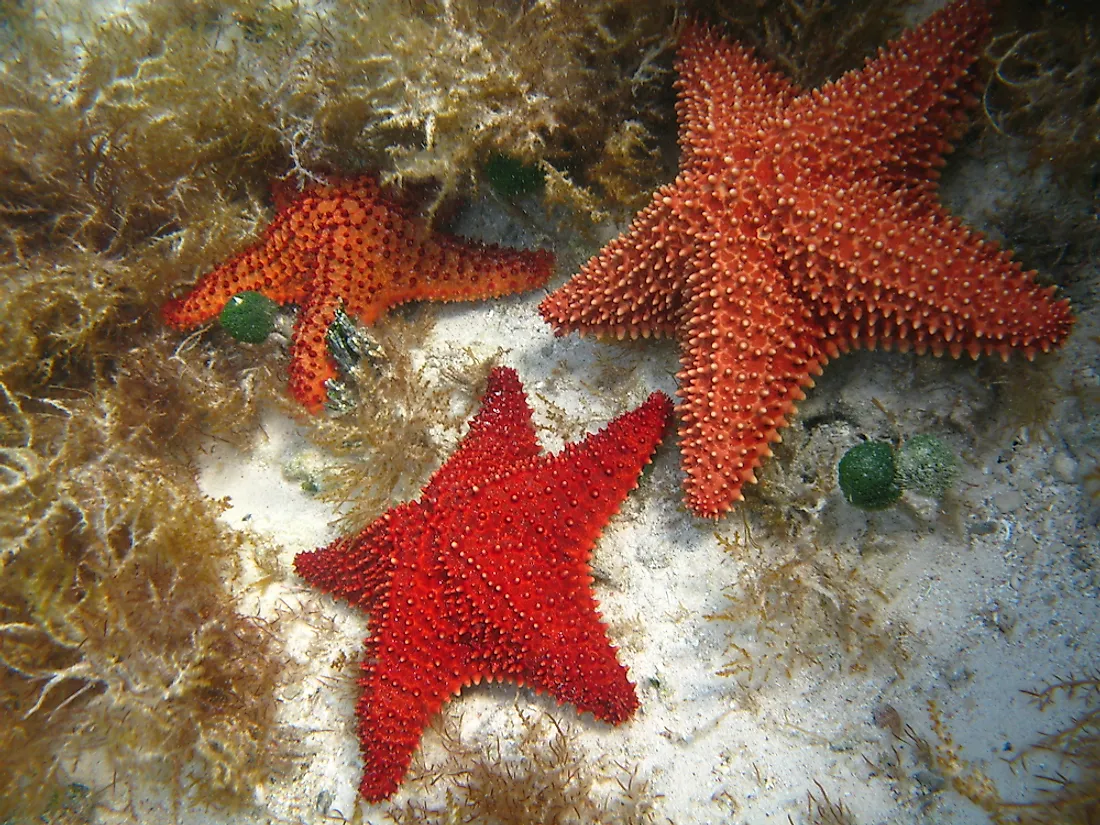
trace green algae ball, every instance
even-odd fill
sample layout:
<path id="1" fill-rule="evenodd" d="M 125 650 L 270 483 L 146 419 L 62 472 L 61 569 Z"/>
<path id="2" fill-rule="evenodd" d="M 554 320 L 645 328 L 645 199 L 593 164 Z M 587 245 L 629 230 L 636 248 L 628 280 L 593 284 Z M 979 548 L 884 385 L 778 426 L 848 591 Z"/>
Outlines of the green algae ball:
<path id="1" fill-rule="evenodd" d="M 544 183 L 544 173 L 536 166 L 524 164 L 518 160 L 495 152 L 489 159 L 484 168 L 485 175 L 493 189 L 502 196 L 509 198 L 534 192 Z"/>
<path id="2" fill-rule="evenodd" d="M 278 306 L 275 302 L 258 292 L 246 291 L 234 295 L 226 304 L 219 317 L 220 324 L 233 338 L 246 343 L 262 343 L 272 331 Z"/>
<path id="3" fill-rule="evenodd" d="M 896 480 L 894 453 L 891 445 L 883 442 L 866 442 L 852 448 L 845 453 L 838 465 L 839 484 L 846 500 L 855 507 L 868 510 L 879 510 L 890 506 L 901 496 L 901 490 Z"/>
<path id="4" fill-rule="evenodd" d="M 952 484 L 957 472 L 957 459 L 952 450 L 940 439 L 933 435 L 919 435 L 905 441 L 896 454 L 896 468 L 898 483 L 904 488 L 914 490 L 934 498 L 940 498 Z"/>

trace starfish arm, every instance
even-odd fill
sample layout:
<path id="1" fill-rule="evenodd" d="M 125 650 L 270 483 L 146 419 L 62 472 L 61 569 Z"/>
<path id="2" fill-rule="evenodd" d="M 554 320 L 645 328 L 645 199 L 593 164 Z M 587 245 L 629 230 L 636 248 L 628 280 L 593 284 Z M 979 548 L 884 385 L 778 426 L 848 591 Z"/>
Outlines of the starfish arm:
<path id="1" fill-rule="evenodd" d="M 531 410 L 516 371 L 506 367 L 496 367 L 491 371 L 481 405 L 459 447 L 424 487 L 425 495 L 432 498 L 442 497 L 451 491 L 465 492 L 471 482 L 482 483 L 541 453 L 531 418 Z"/>
<path id="2" fill-rule="evenodd" d="M 378 663 L 389 668 L 386 678 L 376 671 L 360 678 L 361 695 L 356 707 L 358 737 L 364 765 L 359 788 L 361 796 L 368 802 L 378 802 L 392 795 L 401 783 L 434 711 L 429 712 L 429 706 L 441 704 L 451 695 L 441 688 L 433 694 L 430 689 L 438 686 L 426 684 L 415 662 L 396 663 L 387 661 Z M 415 696 L 410 688 L 410 684 L 418 685 Z"/>
<path id="3" fill-rule="evenodd" d="M 394 536 L 408 535 L 412 526 L 423 520 L 418 502 L 409 502 L 391 509 L 355 536 L 344 536 L 317 550 L 297 554 L 294 561 L 295 572 L 312 585 L 369 612 L 374 610 L 389 591 L 396 554 Z"/>
<path id="4" fill-rule="evenodd" d="M 597 718 L 615 725 L 630 717 L 638 705 L 634 688 L 609 639 L 590 589 L 592 580 L 587 563 L 575 562 L 566 552 L 542 549 L 513 532 L 501 532 L 487 549 L 469 549 L 447 563 L 460 590 L 459 613 L 463 626 L 480 627 L 474 681 L 482 679 L 512 681 L 551 695 L 561 703 L 573 703 L 580 712 L 591 712 Z M 524 534 L 523 525 L 515 520 L 504 523 Z"/>
<path id="5" fill-rule="evenodd" d="M 742 485 L 756 481 L 755 470 L 771 453 L 770 444 L 781 439 L 778 430 L 788 424 L 796 403 L 805 397 L 803 391 L 828 360 L 821 346 L 821 331 L 779 274 L 779 258 L 771 248 L 751 242 L 733 247 L 734 239 L 719 235 L 717 248 L 700 254 L 700 263 L 685 327 L 681 334 L 680 411 L 686 502 L 695 514 L 716 519 L 743 498 Z"/>
<path id="6" fill-rule="evenodd" d="M 638 704 L 634 690 L 608 639 L 590 591 L 589 554 L 602 529 L 632 488 L 662 437 L 672 408 L 668 397 L 655 392 L 642 406 L 610 423 L 604 430 L 566 448 L 558 456 L 536 458 L 486 488 L 473 487 L 447 533 L 460 552 L 446 554 L 445 567 L 461 593 L 462 625 L 484 623 L 483 635 L 494 642 L 481 645 L 486 676 L 523 682 L 615 724 L 629 717 Z"/>
<path id="7" fill-rule="evenodd" d="M 387 306 L 393 306 L 413 299 L 449 302 L 487 299 L 530 290 L 545 285 L 553 273 L 554 255 L 546 250 L 518 250 L 462 239 L 441 232 L 424 238 L 419 244 L 406 245 L 400 258 L 401 273 L 392 282 L 386 294 Z"/>
<path id="8" fill-rule="evenodd" d="M 167 302 L 162 308 L 162 318 L 168 325 L 178 329 L 188 329 L 218 316 L 231 297 L 245 291 L 258 291 L 279 303 L 300 301 L 306 293 L 314 264 L 314 256 L 300 245 L 296 238 L 298 220 L 286 214 L 279 214 L 267 229 L 262 240 L 233 257 L 204 276 L 187 295 Z"/>
<path id="9" fill-rule="evenodd" d="M 511 472 L 490 479 L 483 485 L 467 485 L 450 505 L 454 520 L 447 534 L 475 536 L 463 540 L 463 544 L 502 554 L 496 543 L 506 540 L 514 547 L 552 549 L 552 559 L 586 565 L 593 547 L 604 526 L 637 483 L 637 479 L 663 437 L 673 405 L 663 393 L 653 393 L 642 406 L 613 420 L 605 428 L 577 443 L 570 443 L 557 456 L 540 456 L 515 466 Z M 452 577 L 461 578 L 470 559 L 456 557 L 448 571 Z M 537 565 L 545 562 L 527 552 L 512 555 L 528 557 L 524 564 Z"/>
<path id="10" fill-rule="evenodd" d="M 392 306 L 412 300 L 458 301 L 495 297 L 544 285 L 553 272 L 553 254 L 547 251 L 514 250 L 429 232 L 397 204 L 383 197 L 376 180 L 369 175 L 351 179 L 334 179 L 293 194 L 287 185 L 272 188 L 278 211 L 262 240 L 205 276 L 188 295 L 168 302 L 161 310 L 166 324 L 185 329 L 217 316 L 231 297 L 245 290 L 256 290 L 277 302 L 301 304 L 292 343 L 290 389 L 309 410 L 317 412 L 327 396 L 325 382 L 335 376 L 335 365 L 328 355 L 326 333 L 339 306 L 366 324 L 372 324 Z"/>
<path id="11" fill-rule="evenodd" d="M 637 214 L 628 231 L 611 242 L 585 264 L 579 273 L 545 299 L 538 308 L 544 319 L 561 335 L 574 331 L 617 337 L 664 336 L 674 331 L 681 306 L 678 294 L 685 279 L 684 256 L 688 250 L 682 222 L 675 216 L 670 204 L 678 196 L 675 183 L 658 190 L 650 204 Z"/>
<path id="12" fill-rule="evenodd" d="M 732 163 L 746 162 L 755 148 L 751 137 L 799 92 L 798 87 L 783 75 L 770 69 L 765 61 L 755 59 L 751 49 L 727 40 L 714 28 L 692 21 L 682 32 L 676 66 L 679 77 L 674 84 L 678 92 L 677 110 L 682 171 L 689 172 L 717 157 L 729 156 Z"/>
<path id="13" fill-rule="evenodd" d="M 540 286 L 552 275 L 553 255 L 547 251 L 514 250 L 429 232 L 398 205 L 382 198 L 377 182 L 370 176 L 349 180 L 338 180 L 307 191 L 289 214 L 292 232 L 318 246 L 324 269 L 312 281 L 326 283 L 340 299 L 346 311 L 370 326 L 392 307 L 413 300 L 457 301 L 495 297 Z"/>
<path id="14" fill-rule="evenodd" d="M 547 520 L 541 501 L 522 497 L 514 503 L 504 488 L 474 499 L 473 505 L 479 513 L 499 513 L 498 507 L 507 507 L 508 516 L 490 519 L 488 531 L 467 535 L 462 552 L 447 558 L 448 573 L 460 594 L 457 606 L 461 626 L 479 627 L 477 679 L 512 681 L 552 695 L 557 701 L 570 703 L 604 721 L 617 724 L 630 717 L 638 705 L 635 690 L 608 637 L 590 589 L 592 580 L 587 561 L 580 561 L 575 556 L 590 553 L 591 523 L 573 506 Z M 554 525 L 555 536 L 543 524 Z"/>
<path id="15" fill-rule="evenodd" d="M 1005 358 L 1015 348 L 1031 359 L 1038 351 L 1047 352 L 1064 342 L 1074 323 L 1067 300 L 1054 300 L 1054 288 L 1039 286 L 1033 272 L 1025 272 L 1011 255 L 946 213 L 938 204 L 912 204 L 898 192 L 876 192 L 870 183 L 853 188 L 857 210 L 840 210 L 823 200 L 817 206 L 824 217 L 822 229 L 815 236 L 819 265 L 806 267 L 804 262 L 791 262 L 792 282 L 819 310 L 832 340 L 843 340 L 853 346 L 872 348 L 878 343 L 940 354 L 998 354 Z"/>
<path id="16" fill-rule="evenodd" d="M 439 235 L 418 240 L 419 230 L 409 224 L 382 233 L 379 245 L 368 243 L 362 250 L 352 249 L 353 270 L 363 274 L 351 281 L 357 288 L 346 290 L 347 311 L 369 326 L 393 307 L 415 300 L 450 302 L 488 299 L 528 290 L 544 285 L 553 272 L 553 254 L 544 250 L 516 250 Z"/>
<path id="17" fill-rule="evenodd" d="M 938 170 L 965 125 L 965 110 L 977 101 L 971 93 L 975 83 L 972 70 L 990 29 L 990 11 L 983 0 L 962 0 L 933 13 L 923 24 L 904 33 L 867 62 L 865 67 L 800 98 L 787 115 L 795 127 L 783 140 L 801 142 L 832 169 L 844 168 L 847 180 L 871 175 L 920 192 L 934 191 Z M 787 179 L 798 186 L 794 170 L 785 170 Z"/>
<path id="18" fill-rule="evenodd" d="M 435 713 L 466 684 L 479 680 L 472 653 L 456 641 L 451 623 L 442 615 L 442 601 L 428 571 L 409 567 L 398 571 L 394 590 L 410 596 L 401 603 L 392 602 L 368 641 L 359 684 L 362 690 L 356 709 L 360 747 L 364 763 L 360 792 L 367 801 L 378 801 L 391 795 L 402 781 L 425 728 Z"/>
<path id="19" fill-rule="evenodd" d="M 619 509 L 620 504 L 631 490 L 637 487 L 637 480 L 664 436 L 672 411 L 672 401 L 663 393 L 655 392 L 639 407 L 616 418 L 599 431 L 578 442 L 567 444 L 563 450 L 550 459 L 548 469 L 549 481 L 538 506 L 552 508 L 560 547 L 578 563 L 587 563 L 592 548 L 607 522 Z M 545 519 L 532 512 L 529 523 L 540 524 Z"/>
<path id="20" fill-rule="evenodd" d="M 320 410 L 327 396 L 326 382 L 336 377 L 337 373 L 335 362 L 329 352 L 327 334 L 343 302 L 337 279 L 329 276 L 346 268 L 342 262 L 331 262 L 319 273 L 314 286 L 300 307 L 293 329 L 288 372 L 290 393 L 308 410 L 315 413 Z"/>
<path id="21" fill-rule="evenodd" d="M 510 657 L 509 661 L 521 660 L 522 664 L 514 678 L 538 692 L 545 692 L 562 704 L 571 703 L 581 712 L 591 712 L 595 718 L 610 724 L 619 724 L 630 718 L 640 705 L 626 668 L 618 661 L 616 648 L 608 638 L 606 626 L 601 619 L 596 601 L 586 594 L 592 578 L 585 575 L 572 582 L 576 588 L 565 588 L 561 580 L 545 581 L 541 594 L 529 604 L 532 610 L 544 605 L 549 611 L 543 620 L 535 621 L 531 640 L 518 657 Z M 521 601 L 516 607 L 523 609 Z"/>

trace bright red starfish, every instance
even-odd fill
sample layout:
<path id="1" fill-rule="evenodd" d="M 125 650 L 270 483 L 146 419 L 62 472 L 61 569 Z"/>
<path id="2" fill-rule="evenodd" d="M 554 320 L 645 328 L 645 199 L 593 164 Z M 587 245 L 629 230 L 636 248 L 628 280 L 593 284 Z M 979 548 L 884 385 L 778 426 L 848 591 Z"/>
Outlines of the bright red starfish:
<path id="1" fill-rule="evenodd" d="M 687 504 L 699 515 L 717 518 L 737 502 L 802 398 L 829 359 L 851 349 L 881 346 L 957 355 L 1019 351 L 1029 357 L 1063 343 L 1073 323 L 1069 308 L 996 246 L 951 217 L 936 200 L 936 177 L 971 99 L 969 73 L 989 32 L 989 11 L 979 0 L 964 0 L 942 9 L 856 70 L 819 89 L 804 91 L 708 27 L 689 24 L 682 37 L 678 63 L 681 168 L 675 183 L 662 187 L 625 233 L 592 258 L 573 279 L 542 302 L 541 312 L 560 334 L 576 331 L 623 337 L 674 335 L 681 343 L 680 426 Z"/>
<path id="2" fill-rule="evenodd" d="M 555 455 L 541 454 L 522 387 L 514 370 L 499 367 L 491 373 L 481 408 L 455 454 L 435 473 L 418 500 L 391 509 L 356 536 L 342 537 L 324 549 L 296 556 L 295 570 L 312 584 L 371 613 L 371 630 L 360 680 L 363 692 L 357 706 L 359 736 L 365 765 L 360 790 L 367 801 L 381 800 L 396 791 L 429 718 L 464 686 L 486 679 L 525 684 L 615 725 L 629 718 L 638 705 L 634 688 L 609 641 L 592 594 L 588 560 L 597 537 L 632 488 L 661 439 L 671 412 L 671 400 L 656 392 L 643 405 Z"/>
<path id="3" fill-rule="evenodd" d="M 339 307 L 369 326 L 395 305 L 414 300 L 461 301 L 496 297 L 542 286 L 552 273 L 553 255 L 545 251 L 514 250 L 429 232 L 396 203 L 383 196 L 373 176 L 352 179 L 338 179 L 294 193 L 276 188 L 277 214 L 260 241 L 206 274 L 189 294 L 166 303 L 161 311 L 166 324 L 183 330 L 218 316 L 231 297 L 243 291 L 259 291 L 276 302 L 301 304 L 291 344 L 290 389 L 295 398 L 313 412 L 319 410 L 327 395 L 326 382 L 337 375 L 325 336 Z"/>

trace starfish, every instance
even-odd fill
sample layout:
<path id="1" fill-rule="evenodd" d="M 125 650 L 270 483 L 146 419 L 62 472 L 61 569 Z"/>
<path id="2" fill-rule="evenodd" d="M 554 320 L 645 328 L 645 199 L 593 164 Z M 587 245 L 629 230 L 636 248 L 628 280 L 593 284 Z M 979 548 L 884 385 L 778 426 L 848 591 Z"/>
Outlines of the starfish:
<path id="1" fill-rule="evenodd" d="M 509 681 L 545 692 L 614 725 L 627 720 L 639 705 L 635 691 L 607 636 L 591 591 L 590 553 L 602 529 L 634 486 L 665 431 L 673 407 L 668 396 L 656 392 L 640 407 L 612 421 L 606 428 L 552 455 L 541 454 L 524 391 L 513 369 L 494 368 L 480 409 L 456 452 L 432 477 L 419 499 L 391 509 L 357 535 L 342 537 L 323 549 L 297 555 L 294 566 L 304 580 L 371 613 L 357 712 L 364 771 L 359 791 L 369 802 L 386 798 L 398 788 L 429 718 L 465 686 L 485 680 Z"/>
<path id="2" fill-rule="evenodd" d="M 1021 352 L 1028 358 L 1062 344 L 1074 323 L 1068 305 L 995 245 L 950 216 L 937 200 L 938 169 L 962 128 L 962 115 L 973 103 L 971 70 L 989 33 L 989 11 L 981 1 L 963 0 L 946 7 L 869 59 L 865 66 L 817 89 L 803 90 L 707 25 L 689 24 L 682 35 L 677 62 L 681 163 L 676 181 L 659 189 L 628 230 L 593 257 L 568 283 L 545 299 L 539 309 L 558 334 L 592 331 L 604 336 L 675 336 L 681 348 L 679 413 L 686 503 L 699 516 L 717 518 L 743 498 L 742 486 L 751 481 L 823 365 L 845 351 L 879 346 L 950 355 Z"/>
<path id="3" fill-rule="evenodd" d="M 326 382 L 337 374 L 334 362 L 328 352 L 326 334 L 340 307 L 369 326 L 393 306 L 412 300 L 455 301 L 497 297 L 544 285 L 552 272 L 553 258 L 550 252 L 506 249 L 424 230 L 397 204 L 383 196 L 373 176 L 345 180 L 335 179 L 288 197 L 276 189 L 277 213 L 260 242 L 236 255 L 203 277 L 188 295 L 168 302 L 162 309 L 163 320 L 174 328 L 187 329 L 217 316 L 232 296 L 245 291 L 257 291 L 277 302 L 301 304 L 293 332 L 289 382 L 293 396 L 315 413 L 327 398 Z"/>

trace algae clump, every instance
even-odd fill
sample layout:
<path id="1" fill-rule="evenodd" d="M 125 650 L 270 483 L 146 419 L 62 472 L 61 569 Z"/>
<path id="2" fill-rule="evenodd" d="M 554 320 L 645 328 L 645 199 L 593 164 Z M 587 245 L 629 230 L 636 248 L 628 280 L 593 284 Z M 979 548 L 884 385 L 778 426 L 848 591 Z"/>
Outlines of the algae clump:
<path id="1" fill-rule="evenodd" d="M 896 502 L 902 493 L 897 481 L 895 461 L 892 445 L 882 442 L 866 442 L 850 449 L 842 458 L 838 466 L 839 484 L 846 500 L 855 507 L 868 510 L 882 510 Z"/>
<path id="2" fill-rule="evenodd" d="M 940 438 L 929 434 L 921 434 L 906 440 L 898 450 L 895 459 L 897 480 L 902 488 L 914 490 L 934 498 L 941 498 L 951 486 L 957 473 L 957 460 L 953 451 Z"/>
<path id="3" fill-rule="evenodd" d="M 234 339 L 246 343 L 259 344 L 266 340 L 272 331 L 278 306 L 274 301 L 258 292 L 246 291 L 234 295 L 226 304 L 219 316 L 219 323 Z"/>

